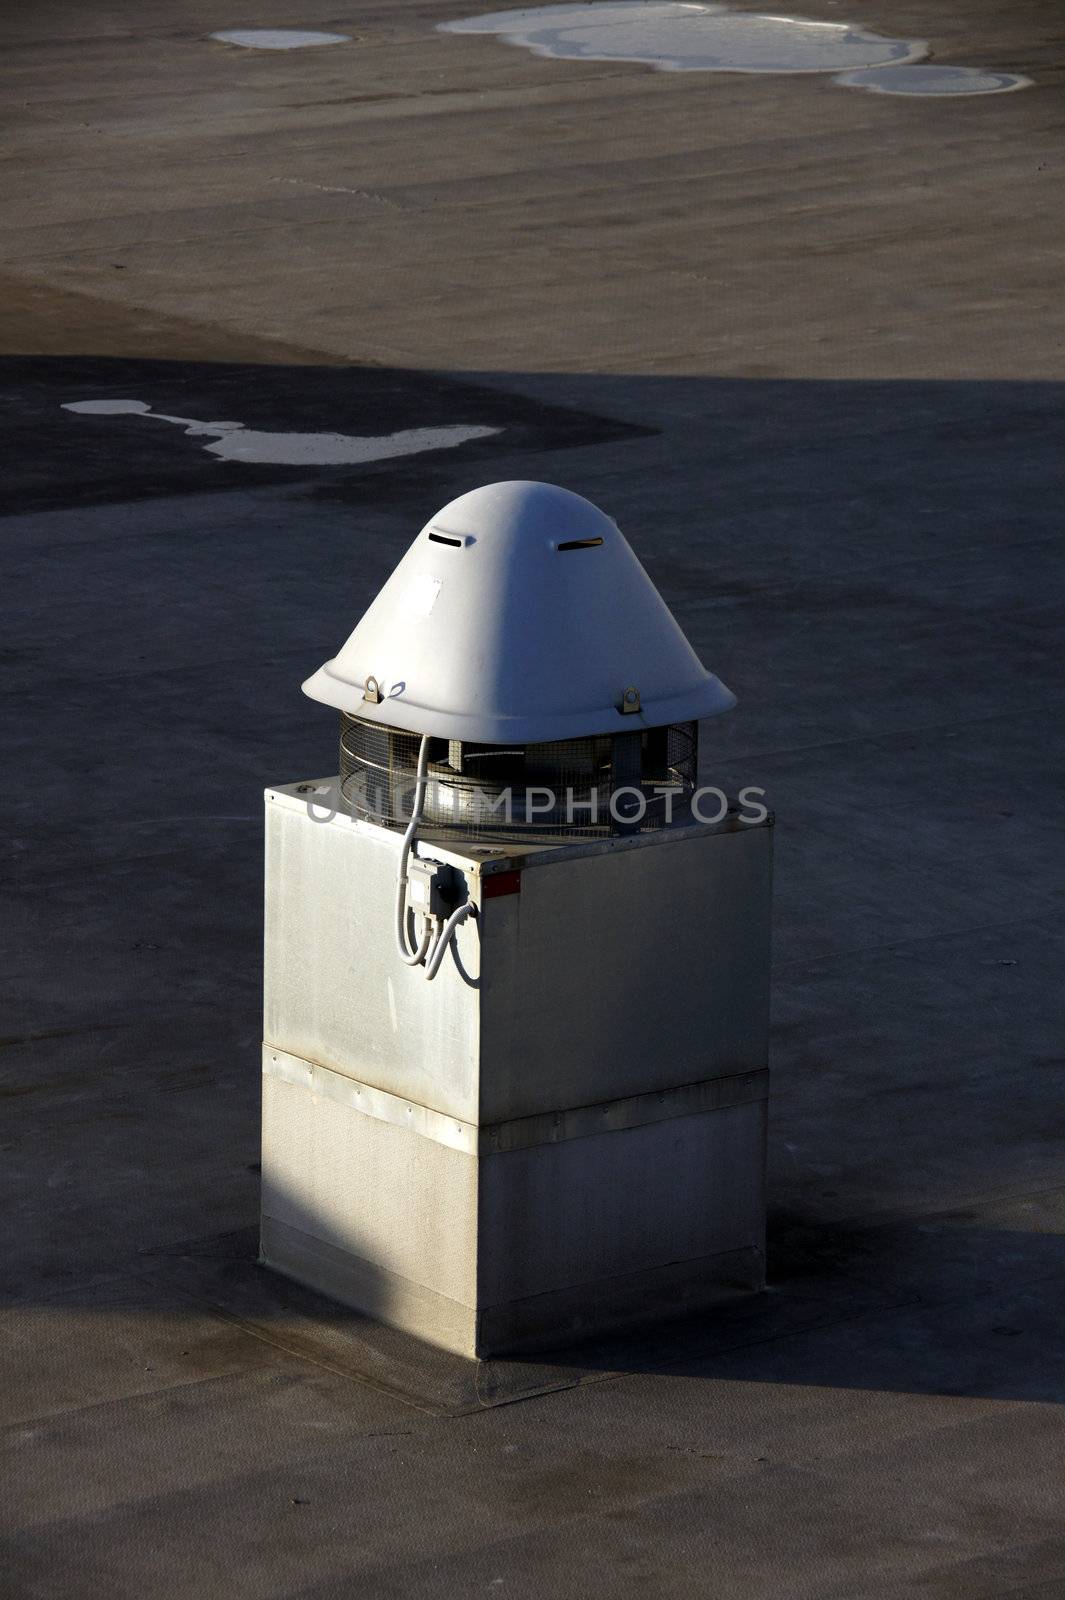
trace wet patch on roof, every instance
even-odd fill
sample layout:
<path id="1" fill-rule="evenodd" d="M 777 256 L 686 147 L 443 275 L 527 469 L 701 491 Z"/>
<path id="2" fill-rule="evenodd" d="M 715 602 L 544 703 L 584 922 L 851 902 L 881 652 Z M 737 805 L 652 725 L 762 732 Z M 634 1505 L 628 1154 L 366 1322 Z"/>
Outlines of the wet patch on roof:
<path id="1" fill-rule="evenodd" d="M 1030 86 L 1031 79 L 1005 72 L 925 63 L 930 48 L 924 40 L 885 38 L 852 23 L 818 21 L 796 17 L 734 11 L 724 5 L 687 3 L 683 0 L 606 0 L 602 3 L 555 5 L 491 13 L 437 25 L 441 31 L 470 34 L 495 34 L 538 55 L 571 60 L 619 60 L 648 65 L 660 71 L 790 75 L 831 73 L 833 83 L 880 94 L 946 96 L 1001 93 Z"/>
<path id="2" fill-rule="evenodd" d="M 6 504 L 13 511 L 114 502 L 296 481 L 304 492 L 363 505 L 372 478 L 374 494 L 394 503 L 450 497 L 455 473 L 473 472 L 475 480 L 515 476 L 514 461 L 532 477 L 530 458 L 542 451 L 601 444 L 653 434 L 658 430 L 583 409 L 564 407 L 479 381 L 399 368 L 284 363 L 271 364 L 84 356 L 0 357 L 0 429 L 4 433 Z"/>
<path id="3" fill-rule="evenodd" d="M 142 400 L 105 399 L 61 403 L 63 411 L 98 416 L 135 415 L 181 426 L 186 436 L 206 436 L 214 441 L 203 445 L 204 450 L 221 460 L 269 464 L 319 466 L 354 465 L 451 448 L 501 432 L 501 428 L 481 425 L 450 424 L 438 427 L 403 429 L 387 434 L 353 435 L 322 431 L 295 431 L 248 429 L 241 421 L 205 421 L 156 411 Z"/>
<path id="4" fill-rule="evenodd" d="M 269 50 L 285 50 L 339 44 L 350 41 L 351 35 L 326 32 L 285 29 L 234 29 L 210 33 L 211 39 L 245 48 Z"/>
<path id="5" fill-rule="evenodd" d="M 1032 80 L 1022 75 L 949 65 L 917 64 L 887 68 L 877 67 L 855 70 L 837 75 L 833 81 L 845 87 L 852 87 L 886 95 L 943 97 L 1005 93 L 1031 86 Z"/>
<path id="6" fill-rule="evenodd" d="M 925 41 L 884 38 L 856 25 L 733 11 L 723 5 L 679 3 L 675 0 L 646 4 L 641 0 L 610 0 L 604 4 L 558 5 L 493 13 L 438 25 L 442 31 L 461 33 L 495 33 L 542 56 L 573 59 L 626 60 L 650 65 L 662 71 L 698 71 L 787 74 L 830 73 L 872 66 L 914 62 L 928 55 Z"/>

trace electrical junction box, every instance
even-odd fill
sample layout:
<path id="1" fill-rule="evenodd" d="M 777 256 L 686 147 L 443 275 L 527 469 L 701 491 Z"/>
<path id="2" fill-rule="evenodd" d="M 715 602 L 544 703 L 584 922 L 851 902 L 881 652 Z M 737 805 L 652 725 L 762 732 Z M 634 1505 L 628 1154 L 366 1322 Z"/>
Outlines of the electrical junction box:
<path id="1" fill-rule="evenodd" d="M 716 826 L 684 821 L 627 837 L 494 844 L 419 835 L 408 871 L 408 894 L 440 894 L 439 863 L 475 913 L 459 927 L 433 982 L 396 958 L 392 924 L 401 834 L 349 813 L 335 778 L 267 789 L 262 1258 L 271 1267 L 358 1310 L 469 1357 L 525 1350 L 709 1304 L 727 1287 L 763 1284 L 772 825 L 728 816 Z"/>

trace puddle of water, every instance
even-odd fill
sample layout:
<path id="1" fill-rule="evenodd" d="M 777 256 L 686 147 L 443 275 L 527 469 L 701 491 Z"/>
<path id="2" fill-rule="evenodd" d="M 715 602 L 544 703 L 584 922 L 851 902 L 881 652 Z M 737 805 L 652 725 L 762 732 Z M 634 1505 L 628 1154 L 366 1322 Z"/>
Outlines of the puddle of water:
<path id="1" fill-rule="evenodd" d="M 337 33 L 278 29 L 240 29 L 215 32 L 210 35 L 212 39 L 248 48 L 272 50 L 283 50 L 337 44 L 350 41 L 351 36 Z"/>
<path id="2" fill-rule="evenodd" d="M 644 63 L 663 71 L 703 71 L 788 74 L 825 73 L 914 62 L 928 55 L 928 45 L 924 41 L 887 39 L 853 25 L 730 11 L 725 5 L 617 0 L 613 3 L 550 6 L 489 14 L 437 25 L 443 31 L 462 33 L 495 33 L 542 56 L 573 59 L 624 60 Z"/>
<path id="3" fill-rule="evenodd" d="M 841 85 L 883 94 L 907 96 L 942 96 L 999 94 L 1031 86 L 1033 80 L 1017 74 L 946 65 L 925 64 L 898 67 L 861 69 L 840 74 L 832 80 Z"/>
<path id="4" fill-rule="evenodd" d="M 214 436 L 215 442 L 203 445 L 205 450 L 223 460 L 266 464 L 323 466 L 360 464 L 457 446 L 502 432 L 498 427 L 457 425 L 402 430 L 384 436 L 354 436 L 325 432 L 275 432 L 248 429 L 238 421 L 203 421 L 154 412 L 150 405 L 135 399 L 64 402 L 62 409 L 83 415 L 139 415 L 182 427 L 186 435 Z"/>

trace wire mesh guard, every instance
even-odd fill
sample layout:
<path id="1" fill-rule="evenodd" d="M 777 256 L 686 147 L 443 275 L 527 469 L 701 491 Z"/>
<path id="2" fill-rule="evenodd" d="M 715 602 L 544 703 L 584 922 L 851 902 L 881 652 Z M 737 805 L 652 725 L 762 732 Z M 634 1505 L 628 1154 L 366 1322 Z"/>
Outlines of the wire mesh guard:
<path id="1" fill-rule="evenodd" d="M 658 828 L 685 815 L 697 776 L 697 722 L 689 722 L 650 729 L 520 746 L 496 746 L 431 738 L 423 818 L 426 827 L 443 836 L 484 839 L 512 837 L 591 838 Z M 421 736 L 342 714 L 340 744 L 341 795 L 350 814 L 401 832 L 407 826 L 413 804 Z"/>

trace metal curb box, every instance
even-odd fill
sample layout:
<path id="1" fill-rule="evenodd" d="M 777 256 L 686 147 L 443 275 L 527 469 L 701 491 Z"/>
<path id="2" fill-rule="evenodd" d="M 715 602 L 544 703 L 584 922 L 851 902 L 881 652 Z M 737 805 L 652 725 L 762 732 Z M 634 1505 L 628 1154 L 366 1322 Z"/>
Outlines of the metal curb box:
<path id="1" fill-rule="evenodd" d="M 631 837 L 493 846 L 424 837 L 415 851 L 460 873 L 476 916 L 461 926 L 434 981 L 396 960 L 390 929 L 401 837 L 341 809 L 337 778 L 267 789 L 262 1258 L 266 1264 L 348 1305 L 469 1357 L 518 1351 L 713 1302 L 725 1284 L 757 1289 L 763 1283 L 772 826 L 729 818 L 714 827 L 688 823 Z"/>

